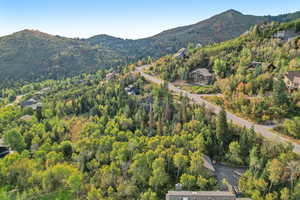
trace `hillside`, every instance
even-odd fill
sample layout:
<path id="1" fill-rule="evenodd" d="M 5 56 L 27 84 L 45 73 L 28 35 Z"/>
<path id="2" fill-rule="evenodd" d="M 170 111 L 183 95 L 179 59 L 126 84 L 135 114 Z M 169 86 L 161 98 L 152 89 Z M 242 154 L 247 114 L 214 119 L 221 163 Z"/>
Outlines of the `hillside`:
<path id="1" fill-rule="evenodd" d="M 181 82 L 179 86 L 198 94 L 211 94 L 205 98 L 218 105 L 222 105 L 231 112 L 257 123 L 277 125 L 276 130 L 293 138 L 300 139 L 299 127 L 300 121 L 299 117 L 300 113 L 300 89 L 299 85 L 300 75 L 300 18 L 291 22 L 283 23 L 278 23 L 274 22 L 266 24 L 254 26 L 249 32 L 235 39 L 220 43 L 205 46 L 199 49 L 190 48 L 182 58 L 175 58 L 171 55 L 166 56 L 159 59 L 149 68 L 149 73 L 155 76 L 159 76 L 163 79 L 176 83 Z M 200 70 L 197 75 L 196 70 Z M 291 86 L 292 82 L 296 86 Z M 208 77 L 205 81 L 204 76 Z"/>
<path id="2" fill-rule="evenodd" d="M 81 72 L 88 72 L 107 67 L 115 66 L 120 63 L 124 63 L 124 58 L 119 54 L 111 50 L 98 46 L 92 46 L 82 41 L 58 36 L 51 35 L 37 31 L 29 30 L 25 30 L 0 38 L 0 77 L 2 86 L 6 84 L 11 84 L 17 81 L 35 81 L 42 80 L 46 78 L 59 78 L 77 74 Z"/>
<path id="3" fill-rule="evenodd" d="M 246 15 L 234 10 L 229 10 L 211 18 L 192 25 L 180 27 L 168 30 L 151 37 L 137 40 L 126 40 L 106 35 L 100 35 L 92 37 L 88 39 L 73 39 L 51 35 L 37 31 L 27 30 L 22 31 L 0 38 L 0 88 L 26 82 L 37 81 L 51 78 L 55 79 L 79 74 L 82 72 L 91 72 L 100 69 L 114 67 L 120 65 L 124 65 L 149 56 L 156 58 L 174 52 L 190 43 L 197 43 L 206 44 L 225 41 L 237 37 L 254 25 L 273 20 L 278 21 L 289 21 L 299 16 L 300 12 L 284 15 L 280 15 L 275 17 L 269 16 L 262 17 L 258 16 Z"/>

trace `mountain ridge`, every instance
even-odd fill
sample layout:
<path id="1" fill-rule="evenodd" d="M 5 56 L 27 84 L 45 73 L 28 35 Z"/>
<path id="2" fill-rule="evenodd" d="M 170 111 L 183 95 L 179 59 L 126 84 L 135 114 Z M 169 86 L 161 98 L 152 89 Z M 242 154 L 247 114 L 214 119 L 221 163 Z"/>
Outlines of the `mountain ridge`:
<path id="1" fill-rule="evenodd" d="M 19 82 L 28 81 L 37 81 L 52 78 L 56 79 L 68 76 L 76 75 L 83 72 L 90 72 L 105 68 L 115 67 L 128 64 L 147 57 L 158 58 L 167 54 L 174 53 L 179 49 L 186 46 L 190 43 L 206 45 L 212 43 L 216 43 L 232 39 L 242 34 L 254 25 L 272 21 L 288 21 L 300 17 L 300 12 L 293 13 L 275 16 L 261 16 L 247 15 L 235 10 L 231 9 L 194 24 L 179 27 L 163 31 L 150 37 L 136 40 L 130 39 L 124 39 L 104 34 L 96 35 L 87 39 L 71 38 L 45 33 L 37 30 L 26 29 L 6 36 L 0 37 L 0 75 L 0 88 L 15 85 Z"/>

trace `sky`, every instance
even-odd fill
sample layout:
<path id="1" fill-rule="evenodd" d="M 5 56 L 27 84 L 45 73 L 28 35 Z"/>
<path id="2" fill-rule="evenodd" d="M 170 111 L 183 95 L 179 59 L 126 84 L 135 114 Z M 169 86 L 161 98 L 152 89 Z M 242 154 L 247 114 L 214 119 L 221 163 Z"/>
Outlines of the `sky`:
<path id="1" fill-rule="evenodd" d="M 98 0 L 0 0 L 0 36 L 7 35 L 25 29 L 33 29 L 55 35 L 59 35 L 69 37 L 75 37 L 86 38 L 100 34 L 106 34 L 123 38 L 134 39 L 148 37 L 156 34 L 164 30 L 180 26 L 192 24 L 205 19 L 229 9 L 235 9 L 245 14 L 260 15 L 275 15 L 298 11 L 300 10 L 300 0 L 198 0 Z"/>

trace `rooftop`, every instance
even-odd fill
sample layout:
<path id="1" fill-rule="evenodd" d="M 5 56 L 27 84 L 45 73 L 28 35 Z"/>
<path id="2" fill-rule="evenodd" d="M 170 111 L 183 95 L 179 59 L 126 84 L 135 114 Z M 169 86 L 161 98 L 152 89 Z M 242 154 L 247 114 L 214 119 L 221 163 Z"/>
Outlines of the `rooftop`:
<path id="1" fill-rule="evenodd" d="M 290 71 L 286 73 L 285 76 L 292 81 L 300 84 L 300 71 Z"/>
<path id="2" fill-rule="evenodd" d="M 195 70 L 190 73 L 200 73 L 205 76 L 211 76 L 211 74 L 208 70 L 207 68 L 199 68 Z"/>
<path id="3" fill-rule="evenodd" d="M 204 163 L 203 162 L 204 167 L 214 172 L 215 172 L 215 169 L 210 158 L 211 157 L 206 156 L 208 155 L 203 155 L 203 159 Z"/>
<path id="4" fill-rule="evenodd" d="M 25 115 L 23 116 L 19 119 L 26 121 L 27 121 L 31 120 L 33 116 L 29 115 Z"/>
<path id="5" fill-rule="evenodd" d="M 222 196 L 235 197 L 235 194 L 232 193 L 228 191 L 168 191 L 167 195 L 172 196 Z"/>

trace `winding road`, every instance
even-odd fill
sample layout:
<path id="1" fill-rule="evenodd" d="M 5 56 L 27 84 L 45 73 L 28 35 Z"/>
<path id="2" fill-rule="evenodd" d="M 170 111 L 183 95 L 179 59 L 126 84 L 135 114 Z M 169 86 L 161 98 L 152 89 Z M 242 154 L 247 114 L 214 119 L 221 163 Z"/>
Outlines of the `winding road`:
<path id="1" fill-rule="evenodd" d="M 293 150 L 296 154 L 300 155 L 300 145 L 288 139 L 281 136 L 274 134 L 270 129 L 274 128 L 273 127 L 273 126 L 262 125 L 251 122 L 240 117 L 230 112 L 226 111 L 227 115 L 227 119 L 231 121 L 233 123 L 242 127 L 250 128 L 253 127 L 256 132 L 260 134 L 265 138 L 276 142 L 286 142 L 291 144 L 294 146 L 294 150 Z M 209 110 L 216 114 L 218 114 L 221 109 L 220 107 L 209 102 L 202 98 L 203 95 L 192 94 L 192 93 L 186 91 L 176 87 L 171 83 L 168 83 L 168 89 L 173 92 L 175 93 L 184 95 L 191 99 L 194 103 L 197 103 L 203 105 Z M 140 67 L 136 68 L 135 73 L 139 73 L 147 80 L 153 83 L 158 84 L 162 84 L 163 80 L 145 73 L 145 72 L 142 71 L 151 65 L 145 65 Z"/>

